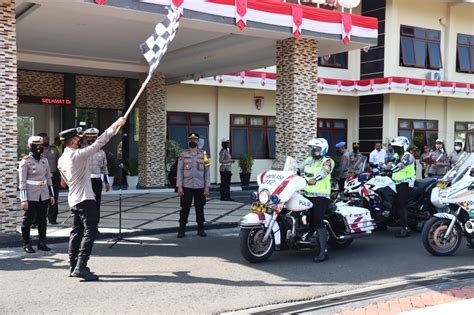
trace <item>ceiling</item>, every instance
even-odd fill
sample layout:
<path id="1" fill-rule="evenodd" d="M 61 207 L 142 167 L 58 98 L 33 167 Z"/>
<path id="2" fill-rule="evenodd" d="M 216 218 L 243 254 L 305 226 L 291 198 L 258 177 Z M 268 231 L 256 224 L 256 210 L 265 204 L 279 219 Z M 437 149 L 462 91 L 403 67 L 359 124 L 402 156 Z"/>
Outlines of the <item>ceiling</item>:
<path id="1" fill-rule="evenodd" d="M 17 0 L 17 29 L 18 63 L 20 68 L 27 69 L 128 77 L 136 77 L 148 71 L 148 67 L 138 46 L 152 33 L 156 23 L 165 17 L 160 14 L 109 6 L 100 6 L 85 0 Z M 236 72 L 275 65 L 276 61 L 276 41 L 290 36 L 286 33 L 246 29 L 242 32 L 234 26 L 188 19 L 182 19 L 177 35 L 160 65 L 159 71 L 164 72 L 169 82 L 175 82 L 186 79 Z M 367 44 L 351 41 L 350 45 L 343 45 L 341 40 L 319 39 L 319 50 L 321 55 L 354 49 L 359 49 Z"/>

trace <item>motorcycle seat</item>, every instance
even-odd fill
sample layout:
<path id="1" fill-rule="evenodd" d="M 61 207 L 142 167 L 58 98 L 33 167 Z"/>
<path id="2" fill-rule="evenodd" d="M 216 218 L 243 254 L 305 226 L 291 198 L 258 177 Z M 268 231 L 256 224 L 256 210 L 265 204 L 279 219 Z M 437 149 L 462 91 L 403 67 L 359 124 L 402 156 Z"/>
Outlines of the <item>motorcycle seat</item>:
<path id="1" fill-rule="evenodd" d="M 434 178 L 427 178 L 423 179 L 415 180 L 415 184 L 413 189 L 410 194 L 411 199 L 424 193 L 427 188 L 435 182 L 438 181 Z"/>

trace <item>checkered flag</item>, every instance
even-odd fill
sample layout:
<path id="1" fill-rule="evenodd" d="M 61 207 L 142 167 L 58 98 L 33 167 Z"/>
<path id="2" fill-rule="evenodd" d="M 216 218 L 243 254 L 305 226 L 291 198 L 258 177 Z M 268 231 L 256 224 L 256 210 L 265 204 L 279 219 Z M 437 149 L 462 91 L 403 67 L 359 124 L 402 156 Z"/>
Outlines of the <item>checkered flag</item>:
<path id="1" fill-rule="evenodd" d="M 174 8 L 168 8 L 168 13 L 166 19 L 162 22 L 157 24 L 153 33 L 144 43 L 140 45 L 142 51 L 145 58 L 150 66 L 149 73 L 151 74 L 155 71 L 158 66 L 161 59 L 166 52 L 169 45 L 173 40 L 175 36 L 177 29 L 179 26 L 179 19 L 180 15 L 178 10 Z"/>

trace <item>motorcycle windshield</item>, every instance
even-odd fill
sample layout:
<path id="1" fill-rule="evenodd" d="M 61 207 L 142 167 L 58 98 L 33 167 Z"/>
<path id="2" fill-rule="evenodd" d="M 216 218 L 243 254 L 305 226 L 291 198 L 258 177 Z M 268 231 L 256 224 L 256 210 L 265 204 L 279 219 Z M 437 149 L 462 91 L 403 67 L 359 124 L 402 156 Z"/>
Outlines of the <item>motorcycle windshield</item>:
<path id="1" fill-rule="evenodd" d="M 473 166 L 474 164 L 474 153 L 472 153 L 464 152 L 459 158 L 457 162 L 453 166 L 446 174 L 442 179 L 444 181 L 454 183 L 460 180 L 464 175 L 466 171 L 470 170 L 471 166 Z"/>
<path id="2" fill-rule="evenodd" d="M 355 174 L 360 174 L 364 172 L 366 167 L 367 157 L 363 156 L 362 156 L 353 161 L 349 167 L 349 172 L 353 172 Z"/>

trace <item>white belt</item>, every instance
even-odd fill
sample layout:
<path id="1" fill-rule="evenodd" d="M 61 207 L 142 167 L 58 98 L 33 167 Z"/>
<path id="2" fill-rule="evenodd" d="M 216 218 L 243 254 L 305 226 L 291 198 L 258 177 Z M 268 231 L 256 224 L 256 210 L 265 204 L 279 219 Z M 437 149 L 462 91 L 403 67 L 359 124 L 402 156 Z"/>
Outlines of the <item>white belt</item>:
<path id="1" fill-rule="evenodd" d="M 89 177 L 94 178 L 102 178 L 102 174 L 91 174 L 91 176 Z"/>
<path id="2" fill-rule="evenodd" d="M 26 182 L 28 185 L 41 186 L 47 185 L 47 180 L 40 181 L 28 180 Z"/>

